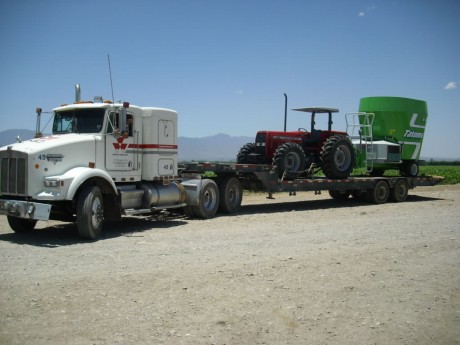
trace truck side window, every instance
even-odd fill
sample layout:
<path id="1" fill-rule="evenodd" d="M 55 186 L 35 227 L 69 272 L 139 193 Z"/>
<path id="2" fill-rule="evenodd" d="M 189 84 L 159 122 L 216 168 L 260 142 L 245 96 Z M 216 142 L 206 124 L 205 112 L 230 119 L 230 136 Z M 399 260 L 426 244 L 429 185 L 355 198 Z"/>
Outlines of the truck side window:
<path id="1" fill-rule="evenodd" d="M 118 125 L 119 121 L 118 120 L 118 113 L 112 112 L 109 115 L 109 120 L 107 125 L 107 129 L 106 133 L 112 133 L 116 130 L 117 130 L 119 126 Z"/>
<path id="2" fill-rule="evenodd" d="M 127 116 L 127 123 L 126 121 L 128 134 L 130 136 L 134 135 L 133 134 L 133 123 L 134 125 L 133 115 L 129 114 Z"/>

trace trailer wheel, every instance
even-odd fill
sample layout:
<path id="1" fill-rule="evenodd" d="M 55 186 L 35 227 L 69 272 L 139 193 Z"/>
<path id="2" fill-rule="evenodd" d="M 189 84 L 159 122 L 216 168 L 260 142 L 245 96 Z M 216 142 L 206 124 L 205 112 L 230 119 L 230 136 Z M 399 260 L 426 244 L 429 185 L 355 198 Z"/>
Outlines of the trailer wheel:
<path id="1" fill-rule="evenodd" d="M 7 216 L 7 220 L 9 225 L 14 232 L 21 233 L 27 233 L 33 231 L 38 220 L 34 220 L 28 219 L 15 217 L 11 216 Z"/>
<path id="2" fill-rule="evenodd" d="M 351 191 L 349 190 L 329 190 L 329 194 L 333 199 L 338 200 L 345 200 L 349 198 L 351 194 Z"/>
<path id="3" fill-rule="evenodd" d="M 279 146 L 276 151 L 273 157 L 273 165 L 277 167 L 281 176 L 284 172 L 288 173 L 292 173 L 301 172 L 305 169 L 306 159 L 305 153 L 300 145 L 296 143 L 288 142 Z"/>
<path id="4" fill-rule="evenodd" d="M 395 202 L 402 202 L 406 200 L 408 193 L 409 187 L 407 181 L 404 179 L 399 179 L 396 183 L 394 187 L 390 191 L 390 199 Z"/>
<path id="5" fill-rule="evenodd" d="M 383 180 L 379 180 L 381 181 L 378 181 L 373 189 L 369 189 L 367 194 L 368 194 L 369 201 L 377 204 L 381 204 L 385 203 L 388 199 L 390 191 L 389 186 L 387 182 Z"/>
<path id="6" fill-rule="evenodd" d="M 92 240 L 96 239 L 101 235 L 104 219 L 104 211 L 102 194 L 98 186 L 88 186 L 83 189 L 78 198 L 77 205 L 77 226 L 79 234 L 82 238 Z"/>
<path id="7" fill-rule="evenodd" d="M 365 201 L 367 200 L 368 192 L 367 190 L 357 189 L 358 190 L 353 190 L 352 193 L 353 198 L 359 201 Z"/>
<path id="8" fill-rule="evenodd" d="M 326 140 L 321 150 L 321 156 L 322 169 L 326 177 L 332 179 L 336 179 L 347 178 L 351 173 L 355 164 L 355 156 L 353 146 L 349 137 L 342 135 L 333 135 Z"/>
<path id="9" fill-rule="evenodd" d="M 216 213 L 219 205 L 219 190 L 216 183 L 212 180 L 206 179 L 208 180 L 203 180 L 202 185 L 200 192 L 199 199 L 199 206 L 193 206 L 193 211 L 196 217 L 205 219 L 213 217 Z"/>
<path id="10" fill-rule="evenodd" d="M 245 164 L 249 163 L 247 157 L 247 155 L 251 154 L 256 152 L 256 147 L 255 143 L 247 143 L 242 147 L 237 155 L 237 163 L 240 164 Z"/>
<path id="11" fill-rule="evenodd" d="M 219 210 L 225 213 L 236 213 L 240 208 L 242 200 L 242 196 L 243 192 L 241 184 L 236 177 L 226 177 L 219 185 Z"/>

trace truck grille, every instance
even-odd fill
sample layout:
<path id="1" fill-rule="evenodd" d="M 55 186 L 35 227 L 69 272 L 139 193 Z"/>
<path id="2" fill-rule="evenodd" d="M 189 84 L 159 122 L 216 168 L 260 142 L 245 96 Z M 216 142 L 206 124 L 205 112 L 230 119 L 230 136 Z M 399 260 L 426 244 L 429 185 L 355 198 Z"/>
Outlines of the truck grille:
<path id="1" fill-rule="evenodd" d="M 1 163 L 0 171 L 1 181 L 0 190 L 0 194 L 7 195 L 11 195 L 26 196 L 27 166 L 27 155 L 23 153 L 12 151 L 5 151 L 0 153 L 0 165 Z"/>

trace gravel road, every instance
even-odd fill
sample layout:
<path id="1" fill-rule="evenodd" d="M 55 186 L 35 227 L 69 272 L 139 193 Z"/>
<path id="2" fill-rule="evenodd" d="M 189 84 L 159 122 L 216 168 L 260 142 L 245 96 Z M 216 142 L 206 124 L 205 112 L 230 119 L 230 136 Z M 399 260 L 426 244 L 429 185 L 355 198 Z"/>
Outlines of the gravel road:
<path id="1" fill-rule="evenodd" d="M 276 200 L 267 200 L 264 195 L 246 195 L 239 215 L 217 217 L 209 220 L 180 219 L 160 221 L 130 218 L 109 227 L 101 240 L 93 242 L 80 241 L 73 223 L 40 222 L 37 230 L 27 235 L 14 234 L 9 228 L 5 217 L 0 217 L 0 344 L 95 344 L 343 344 L 460 344 L 460 185 L 452 186 L 420 187 L 410 192 L 407 202 L 376 205 L 350 200 L 340 203 L 329 198 L 328 194 L 299 193 L 294 197 L 275 195 Z"/>

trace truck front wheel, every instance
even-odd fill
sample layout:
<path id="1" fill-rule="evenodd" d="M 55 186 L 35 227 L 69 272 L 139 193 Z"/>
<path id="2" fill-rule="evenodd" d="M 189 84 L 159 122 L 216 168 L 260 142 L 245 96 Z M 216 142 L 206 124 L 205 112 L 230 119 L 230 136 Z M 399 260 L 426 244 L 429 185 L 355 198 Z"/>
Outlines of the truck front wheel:
<path id="1" fill-rule="evenodd" d="M 96 239 L 101 235 L 104 219 L 104 211 L 102 194 L 98 186 L 88 186 L 82 190 L 78 198 L 77 207 L 77 226 L 79 234 L 82 238 L 92 240 Z"/>
<path id="2" fill-rule="evenodd" d="M 11 216 L 7 216 L 7 220 L 9 224 L 9 225 L 14 232 L 21 233 L 26 233 L 30 232 L 34 229 L 37 222 L 37 220 L 35 220 L 20 218 Z"/>

